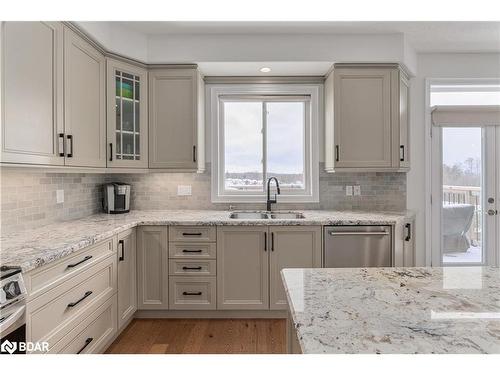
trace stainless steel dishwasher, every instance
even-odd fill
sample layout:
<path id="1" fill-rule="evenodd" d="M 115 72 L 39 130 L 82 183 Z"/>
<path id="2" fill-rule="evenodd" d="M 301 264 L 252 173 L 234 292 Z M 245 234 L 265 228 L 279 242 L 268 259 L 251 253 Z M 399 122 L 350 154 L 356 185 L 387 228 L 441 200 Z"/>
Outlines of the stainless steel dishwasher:
<path id="1" fill-rule="evenodd" d="M 365 267 L 388 267 L 392 266 L 392 230 L 391 226 L 355 226 L 328 226 L 324 227 L 324 268 Z"/>

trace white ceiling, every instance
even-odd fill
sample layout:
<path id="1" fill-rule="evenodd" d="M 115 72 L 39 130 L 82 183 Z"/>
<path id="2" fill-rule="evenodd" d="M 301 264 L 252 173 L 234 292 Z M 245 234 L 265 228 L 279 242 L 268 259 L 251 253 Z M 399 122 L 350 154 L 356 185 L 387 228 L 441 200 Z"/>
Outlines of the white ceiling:
<path id="1" fill-rule="evenodd" d="M 193 22 L 153 21 L 151 22 L 116 22 L 121 26 L 146 35 L 158 35 L 165 34 L 169 35 L 216 34 L 335 34 L 403 34 L 412 47 L 418 52 L 500 52 L 500 22 L 375 22 L 237 22 Z"/>

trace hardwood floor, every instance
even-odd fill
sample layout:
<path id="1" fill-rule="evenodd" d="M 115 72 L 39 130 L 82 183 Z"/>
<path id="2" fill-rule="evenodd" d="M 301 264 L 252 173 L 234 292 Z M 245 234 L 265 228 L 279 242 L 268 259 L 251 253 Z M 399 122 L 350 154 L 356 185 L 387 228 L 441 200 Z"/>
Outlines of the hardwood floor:
<path id="1" fill-rule="evenodd" d="M 106 352 L 113 354 L 129 354 L 142 353 L 161 354 L 165 353 L 173 354 L 286 354 L 286 319 L 134 319 L 131 323 L 111 345 Z"/>

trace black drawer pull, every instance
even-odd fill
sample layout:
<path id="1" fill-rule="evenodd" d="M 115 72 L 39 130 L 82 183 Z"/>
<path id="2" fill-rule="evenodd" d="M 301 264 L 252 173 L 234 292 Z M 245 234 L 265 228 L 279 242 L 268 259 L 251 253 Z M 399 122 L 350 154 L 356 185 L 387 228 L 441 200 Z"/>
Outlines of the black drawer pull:
<path id="1" fill-rule="evenodd" d="M 183 236 L 200 236 L 203 234 L 199 232 L 196 233 L 182 233 Z"/>
<path id="2" fill-rule="evenodd" d="M 76 354 L 81 354 L 81 352 L 94 340 L 92 339 L 94 338 L 90 337 L 88 338 L 87 338 L 84 345 Z"/>
<path id="3" fill-rule="evenodd" d="M 81 298 L 75 302 L 70 303 L 66 306 L 69 308 L 75 307 L 78 304 L 88 297 L 92 294 L 92 291 L 87 291 L 82 298 Z"/>
<path id="4" fill-rule="evenodd" d="M 73 268 L 91 259 L 92 257 L 93 256 L 89 255 L 85 257 L 80 261 L 79 262 L 72 264 L 70 264 L 66 267 L 69 268 Z"/>
<path id="5" fill-rule="evenodd" d="M 185 250 L 181 250 L 185 253 L 200 253 L 203 251 L 200 249 L 196 250 L 192 250 L 184 249 Z"/>
<path id="6" fill-rule="evenodd" d="M 202 292 L 183 292 L 183 295 L 190 296 L 198 296 L 202 295 Z"/>
<path id="7" fill-rule="evenodd" d="M 185 270 L 201 270 L 202 268 L 201 266 L 195 267 L 191 267 L 183 266 L 182 269 Z"/>

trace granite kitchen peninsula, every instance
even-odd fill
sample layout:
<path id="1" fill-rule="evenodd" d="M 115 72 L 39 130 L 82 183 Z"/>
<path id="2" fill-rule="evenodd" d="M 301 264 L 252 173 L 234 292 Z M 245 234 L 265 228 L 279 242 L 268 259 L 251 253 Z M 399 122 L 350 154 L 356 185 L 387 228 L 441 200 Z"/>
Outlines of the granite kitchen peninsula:
<path id="1" fill-rule="evenodd" d="M 500 268 L 486 267 L 469 267 L 439 268 L 286 269 L 282 271 L 289 306 L 288 339 L 288 351 L 294 353 L 314 354 L 327 353 L 370 353 L 374 354 L 397 353 L 401 354 L 410 353 L 500 353 Z"/>

